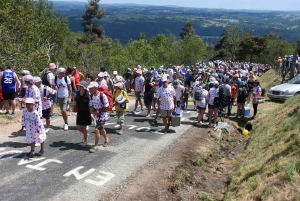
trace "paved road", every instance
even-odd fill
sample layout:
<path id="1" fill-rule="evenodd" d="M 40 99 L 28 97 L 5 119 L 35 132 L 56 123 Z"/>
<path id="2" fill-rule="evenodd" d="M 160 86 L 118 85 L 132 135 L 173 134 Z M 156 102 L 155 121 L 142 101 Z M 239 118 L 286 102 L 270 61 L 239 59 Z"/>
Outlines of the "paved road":
<path id="1" fill-rule="evenodd" d="M 60 128 L 63 122 L 61 120 L 53 122 L 53 126 L 47 137 L 44 156 L 29 159 L 24 155 L 29 151 L 29 147 L 25 142 L 25 132 L 21 135 L 14 133 L 0 139 L 0 176 L 1 180 L 0 185 L 0 200 L 70 200 L 74 201 L 79 200 L 98 200 L 102 193 L 117 186 L 145 165 L 156 155 L 173 143 L 175 139 L 180 136 L 189 129 L 192 124 L 190 119 L 195 116 L 195 111 L 185 110 L 183 116 L 183 120 L 180 127 L 172 127 L 170 132 L 166 134 L 159 131 L 163 128 L 162 120 L 156 125 L 151 123 L 152 118 L 145 118 L 145 113 L 134 115 L 128 112 L 126 115 L 126 123 L 124 134 L 120 136 L 116 134 L 116 118 L 111 117 L 107 123 L 106 130 L 109 136 L 110 140 L 109 144 L 107 148 L 101 146 L 98 152 L 92 154 L 88 153 L 88 148 L 82 148 L 77 145 L 82 139 L 82 135 L 75 129 L 75 117 L 71 116 L 69 122 L 69 131 L 64 131 Z M 89 129 L 90 136 L 88 141 L 91 146 L 94 140 L 93 126 Z M 104 142 L 102 135 L 100 144 Z M 130 108 L 132 111 L 132 104 Z"/>

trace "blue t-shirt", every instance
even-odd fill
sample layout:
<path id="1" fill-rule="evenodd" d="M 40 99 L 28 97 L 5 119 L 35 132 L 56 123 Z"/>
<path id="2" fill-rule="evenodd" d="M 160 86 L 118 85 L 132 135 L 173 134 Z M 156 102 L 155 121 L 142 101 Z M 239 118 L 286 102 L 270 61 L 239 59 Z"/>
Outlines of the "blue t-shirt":
<path id="1" fill-rule="evenodd" d="M 190 78 L 191 76 L 192 78 L 192 74 L 191 73 L 187 73 L 185 76 L 186 79 L 185 79 L 187 83 Z"/>
<path id="2" fill-rule="evenodd" d="M 162 85 L 162 79 L 161 78 L 157 78 L 156 81 L 157 82 L 159 83 L 159 87 L 163 86 Z"/>
<path id="3" fill-rule="evenodd" d="M 15 86 L 14 72 L 11 72 L 3 71 L 1 83 L 2 85 L 2 92 L 7 93 L 14 93 L 16 91 Z"/>

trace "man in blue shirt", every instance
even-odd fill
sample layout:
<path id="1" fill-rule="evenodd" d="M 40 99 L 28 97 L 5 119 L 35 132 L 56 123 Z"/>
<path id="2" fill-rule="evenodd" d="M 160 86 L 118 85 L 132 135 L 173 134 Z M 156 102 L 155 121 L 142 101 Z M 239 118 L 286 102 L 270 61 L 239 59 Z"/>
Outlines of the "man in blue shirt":
<path id="1" fill-rule="evenodd" d="M 0 91 L 2 91 L 2 93 L 4 101 L 4 106 L 6 110 L 6 113 L 4 114 L 9 114 L 9 105 L 11 105 L 12 111 L 12 113 L 11 113 L 14 117 L 15 113 L 15 107 L 16 107 L 14 99 L 15 99 L 15 94 L 19 92 L 20 83 L 18 78 L 16 74 L 12 71 L 12 67 L 11 63 L 6 63 L 6 70 L 0 73 Z"/>

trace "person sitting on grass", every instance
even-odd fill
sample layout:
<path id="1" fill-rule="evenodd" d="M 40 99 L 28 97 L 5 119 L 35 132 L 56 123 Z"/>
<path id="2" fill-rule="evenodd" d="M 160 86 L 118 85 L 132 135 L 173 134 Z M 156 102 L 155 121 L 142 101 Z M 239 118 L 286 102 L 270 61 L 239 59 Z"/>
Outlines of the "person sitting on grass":
<path id="1" fill-rule="evenodd" d="M 37 111 L 34 108 L 35 103 L 36 101 L 32 98 L 27 98 L 25 101 L 26 108 L 24 108 L 22 115 L 22 122 L 21 120 L 22 128 L 17 132 L 19 133 L 23 131 L 25 127 L 26 129 L 26 142 L 30 144 L 31 149 L 29 153 L 26 155 L 30 158 L 32 158 L 35 156 L 34 148 L 35 150 L 35 144 L 41 143 L 41 147 L 40 152 L 35 155 L 39 156 L 42 156 L 44 153 L 44 142 L 46 139 L 46 135 L 44 127 L 42 122 Z"/>

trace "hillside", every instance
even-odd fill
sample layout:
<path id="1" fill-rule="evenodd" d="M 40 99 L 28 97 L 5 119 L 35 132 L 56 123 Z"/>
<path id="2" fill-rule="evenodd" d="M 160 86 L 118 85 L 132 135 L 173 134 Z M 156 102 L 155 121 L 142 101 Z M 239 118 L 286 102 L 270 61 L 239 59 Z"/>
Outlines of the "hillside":
<path id="1" fill-rule="evenodd" d="M 216 43 L 223 30 L 237 22 L 244 30 L 249 31 L 254 35 L 262 36 L 272 31 L 277 33 L 285 40 L 292 42 L 299 39 L 300 25 L 300 12 L 265 11 L 245 10 L 205 9 L 207 8 L 192 8 L 169 6 L 147 6 L 131 4 L 101 4 L 101 7 L 105 9 L 106 13 L 105 17 L 100 22 L 105 29 L 106 35 L 114 39 L 117 38 L 123 43 L 127 43 L 130 39 L 137 39 L 140 32 L 145 32 L 148 39 L 160 33 L 168 35 L 172 34 L 178 36 L 185 22 L 190 20 L 193 21 L 196 34 L 200 36 L 206 42 Z M 62 13 L 68 18 L 70 29 L 75 32 L 82 31 L 80 17 L 85 11 L 85 2 L 54 2 L 54 8 L 58 13 Z"/>

